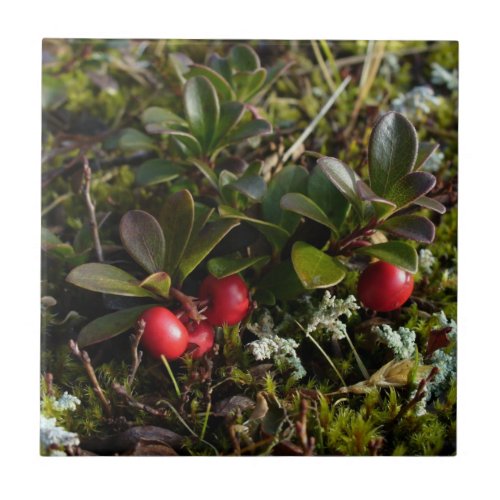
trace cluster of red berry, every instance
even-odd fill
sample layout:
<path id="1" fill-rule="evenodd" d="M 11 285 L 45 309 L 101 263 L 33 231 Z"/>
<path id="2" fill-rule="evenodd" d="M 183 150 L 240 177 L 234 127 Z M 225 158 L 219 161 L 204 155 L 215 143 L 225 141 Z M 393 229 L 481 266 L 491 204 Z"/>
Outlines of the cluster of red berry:
<path id="1" fill-rule="evenodd" d="M 184 314 L 179 317 L 167 308 L 159 306 L 153 307 L 144 312 L 141 317 L 146 323 L 141 342 L 145 349 L 154 357 L 159 358 L 163 355 L 170 360 L 176 359 L 184 354 L 190 344 L 195 345 L 195 349 L 191 351 L 191 356 L 195 359 L 199 358 L 212 348 L 215 336 L 213 326 L 233 325 L 242 320 L 247 314 L 250 303 L 248 289 L 242 278 L 238 275 L 232 275 L 218 280 L 210 275 L 205 278 L 200 287 L 199 294 L 200 301 L 207 301 L 207 308 L 203 313 L 207 319 L 198 323 L 190 319 Z"/>

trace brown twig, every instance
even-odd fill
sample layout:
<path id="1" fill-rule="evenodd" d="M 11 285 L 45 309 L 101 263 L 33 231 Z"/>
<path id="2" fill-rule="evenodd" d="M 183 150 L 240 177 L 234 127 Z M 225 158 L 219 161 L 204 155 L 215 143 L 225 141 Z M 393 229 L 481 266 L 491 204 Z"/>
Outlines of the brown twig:
<path id="1" fill-rule="evenodd" d="M 143 352 L 138 350 L 139 343 L 144 333 L 146 323 L 144 319 L 140 319 L 138 322 L 134 333 L 130 335 L 131 348 L 132 352 L 132 362 L 131 371 L 128 380 L 129 385 L 131 385 L 135 377 L 138 368 L 142 360 Z"/>
<path id="2" fill-rule="evenodd" d="M 127 401 L 128 404 L 133 407 L 146 412 L 154 416 L 163 417 L 167 414 L 163 410 L 159 410 L 152 407 L 148 405 L 141 403 L 133 398 L 127 391 L 123 386 L 116 382 L 115 381 L 112 385 L 113 390 L 120 396 Z"/>
<path id="3" fill-rule="evenodd" d="M 84 164 L 83 168 L 84 178 L 84 186 L 83 193 L 89 215 L 89 220 L 96 254 L 98 262 L 104 262 L 103 253 L 99 235 L 99 230 L 95 210 L 95 206 L 92 201 L 90 196 L 91 178 L 91 169 L 87 157 L 83 157 Z"/>
<path id="4" fill-rule="evenodd" d="M 171 286 L 169 293 L 171 297 L 181 303 L 182 306 L 190 318 L 199 323 L 199 322 L 207 318 L 200 313 L 197 307 L 193 297 L 188 296 L 179 290 Z"/>
<path id="5" fill-rule="evenodd" d="M 49 397 L 54 395 L 53 388 L 53 374 L 49 372 L 47 372 L 44 377 L 46 385 L 46 388 L 47 394 Z"/>
<path id="6" fill-rule="evenodd" d="M 315 443 L 315 438 L 312 436 L 308 436 L 307 429 L 307 421 L 308 401 L 302 397 L 300 405 L 300 414 L 298 419 L 295 424 L 296 432 L 299 439 L 299 443 L 303 451 L 304 456 L 312 456 L 314 451 Z"/>
<path id="7" fill-rule="evenodd" d="M 434 366 L 428 376 L 420 381 L 418 385 L 417 390 L 413 398 L 403 405 L 400 410 L 391 423 L 391 426 L 395 425 L 406 413 L 414 407 L 425 397 L 426 393 L 426 387 L 435 377 L 439 373 L 439 369 Z"/>
<path id="8" fill-rule="evenodd" d="M 86 351 L 80 351 L 77 344 L 74 340 L 69 340 L 69 347 L 74 356 L 80 359 L 89 378 L 92 384 L 94 392 L 100 401 L 104 411 L 108 417 L 112 417 L 112 411 L 111 406 L 109 402 L 106 398 L 102 390 L 98 381 L 89 356 Z"/>

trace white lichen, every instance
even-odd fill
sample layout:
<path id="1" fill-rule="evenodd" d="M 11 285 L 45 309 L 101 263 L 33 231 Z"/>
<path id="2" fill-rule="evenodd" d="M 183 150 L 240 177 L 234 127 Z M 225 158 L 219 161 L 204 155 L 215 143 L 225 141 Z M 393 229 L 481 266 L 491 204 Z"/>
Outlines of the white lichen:
<path id="1" fill-rule="evenodd" d="M 292 373 L 291 377 L 298 380 L 305 376 L 306 372 L 296 352 L 298 344 L 295 340 L 288 338 L 282 338 L 275 333 L 274 322 L 269 312 L 265 309 L 258 322 L 248 326 L 248 329 L 258 337 L 259 339 L 250 343 L 245 347 L 249 350 L 256 360 L 260 361 L 271 358 L 280 370 L 291 369 Z"/>
<path id="2" fill-rule="evenodd" d="M 435 151 L 423 164 L 421 168 L 425 171 L 432 173 L 437 173 L 441 167 L 442 162 L 444 159 L 444 153 L 440 151 Z"/>
<path id="3" fill-rule="evenodd" d="M 436 259 L 432 253 L 429 249 L 424 248 L 419 251 L 419 266 L 423 273 L 428 275 L 432 274 L 432 269 L 436 261 Z"/>
<path id="4" fill-rule="evenodd" d="M 52 408 L 56 411 L 75 411 L 77 407 L 81 403 L 80 399 L 72 395 L 65 391 L 63 395 L 58 399 L 52 398 L 51 405 L 52 403 Z"/>
<path id="5" fill-rule="evenodd" d="M 56 418 L 48 418 L 42 415 L 40 417 L 40 437 L 41 445 L 46 449 L 54 447 L 79 446 L 78 434 L 70 432 L 56 424 Z"/>
<path id="6" fill-rule="evenodd" d="M 435 62 L 431 64 L 432 69 L 431 78 L 431 82 L 435 84 L 442 85 L 446 85 L 449 90 L 454 90 L 458 89 L 458 72 L 455 68 L 451 73 L 445 69 L 440 65 Z"/>
<path id="7" fill-rule="evenodd" d="M 384 324 L 382 325 L 373 327 L 372 332 L 376 334 L 380 341 L 384 342 L 392 351 L 396 360 L 400 360 L 412 358 L 415 352 L 415 344 L 416 336 L 415 332 L 405 327 L 400 327 L 396 332 L 388 325 Z"/>
<path id="8" fill-rule="evenodd" d="M 350 295 L 347 299 L 339 299 L 331 295 L 329 291 L 326 291 L 321 302 L 310 318 L 308 323 L 305 329 L 307 333 L 311 333 L 320 329 L 327 333 L 331 334 L 332 338 L 339 340 L 346 337 L 346 325 L 340 320 L 340 316 L 344 316 L 348 319 L 356 309 L 360 309 L 354 296 Z"/>
<path id="9" fill-rule="evenodd" d="M 400 94 L 397 98 L 392 101 L 392 109 L 403 114 L 410 119 L 416 119 L 421 112 L 425 115 L 430 113 L 432 106 L 439 105 L 440 103 L 440 98 L 434 95 L 434 92 L 432 88 L 428 86 L 419 86 L 415 87 L 405 94 Z"/>

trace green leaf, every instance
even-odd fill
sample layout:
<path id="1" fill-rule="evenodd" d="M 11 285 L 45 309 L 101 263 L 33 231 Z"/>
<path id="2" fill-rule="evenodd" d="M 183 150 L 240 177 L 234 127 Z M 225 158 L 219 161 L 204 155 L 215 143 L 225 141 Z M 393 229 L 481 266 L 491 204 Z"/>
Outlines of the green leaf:
<path id="1" fill-rule="evenodd" d="M 281 198 L 280 206 L 283 210 L 288 210 L 313 220 L 331 229 L 336 235 L 338 234 L 337 229 L 333 223 L 329 219 L 319 206 L 315 204 L 313 200 L 300 193 L 288 193 Z"/>
<path id="2" fill-rule="evenodd" d="M 336 158 L 330 157 L 323 157 L 318 160 L 317 164 L 328 179 L 342 194 L 353 206 L 357 213 L 360 215 L 362 214 L 362 208 L 361 201 L 357 193 L 356 184 L 360 178 L 352 169 Z"/>
<path id="3" fill-rule="evenodd" d="M 262 264 L 270 260 L 270 256 L 262 256 L 260 257 L 247 258 L 235 257 L 219 257 L 208 260 L 207 267 L 208 271 L 214 276 L 219 279 L 238 273 L 248 268 L 257 264 Z"/>
<path id="4" fill-rule="evenodd" d="M 122 149 L 129 150 L 147 150 L 156 149 L 153 140 L 149 137 L 141 132 L 132 128 L 128 128 L 123 131 L 120 137 L 119 141 L 119 145 Z"/>
<path id="5" fill-rule="evenodd" d="M 154 304 L 149 304 L 122 310 L 100 317 L 96 319 L 84 327 L 80 332 L 77 340 L 79 348 L 84 348 L 90 345 L 104 341 L 114 337 L 134 327 L 142 313 L 146 310 L 154 306 Z"/>
<path id="6" fill-rule="evenodd" d="M 257 303 L 259 307 L 260 305 L 268 306 L 274 306 L 276 303 L 276 298 L 274 294 L 270 291 L 262 288 L 258 288 L 252 296 L 253 301 Z"/>
<path id="7" fill-rule="evenodd" d="M 219 174 L 219 191 L 224 202 L 230 205 L 234 205 L 238 196 L 237 191 L 230 189 L 230 184 L 238 179 L 235 174 L 227 170 L 222 170 Z"/>
<path id="8" fill-rule="evenodd" d="M 146 186 L 170 181 L 178 177 L 184 170 L 184 168 L 168 161 L 159 159 L 151 159 L 143 163 L 138 169 L 136 173 L 136 181 L 139 185 Z"/>
<path id="9" fill-rule="evenodd" d="M 290 236 L 288 232 L 282 228 L 274 224 L 258 219 L 252 218 L 239 211 L 227 206 L 221 205 L 219 208 L 219 214 L 224 218 L 233 218 L 244 221 L 257 229 L 266 238 L 273 248 L 275 252 L 280 251 L 286 243 Z"/>
<path id="10" fill-rule="evenodd" d="M 399 209 L 413 202 L 421 197 L 431 190 L 435 185 L 436 179 L 432 174 L 425 172 L 413 172 L 401 178 L 395 183 L 393 185 L 386 196 L 389 200 L 393 201 Z"/>
<path id="11" fill-rule="evenodd" d="M 72 270 L 66 278 L 66 281 L 77 286 L 88 290 L 115 295 L 141 297 L 151 297 L 152 294 L 139 286 L 139 281 L 128 273 L 112 265 L 99 263 L 87 263 L 79 266 Z"/>
<path id="12" fill-rule="evenodd" d="M 294 268 L 303 286 L 308 289 L 324 288 L 332 286 L 342 281 L 345 276 L 345 272 L 344 268 L 337 260 L 305 242 L 298 241 L 293 245 L 291 257 Z"/>
<path id="13" fill-rule="evenodd" d="M 221 142 L 225 142 L 226 135 L 233 130 L 244 114 L 244 107 L 242 103 L 236 102 L 226 102 L 221 105 L 220 112 L 220 118 L 216 134 L 212 143 L 213 148 Z"/>
<path id="14" fill-rule="evenodd" d="M 182 84 L 186 81 L 185 74 L 189 71 L 189 67 L 194 63 L 189 57 L 184 54 L 180 53 L 170 53 L 168 57 L 169 61 Z"/>
<path id="15" fill-rule="evenodd" d="M 242 125 L 229 134 L 223 142 L 225 144 L 229 144 L 242 141 L 257 136 L 269 134 L 273 132 L 272 125 L 268 121 L 261 119 L 257 119 L 246 123 Z"/>
<path id="16" fill-rule="evenodd" d="M 446 213 L 446 207 L 435 199 L 423 196 L 415 200 L 413 204 L 436 212 L 442 214 Z"/>
<path id="17" fill-rule="evenodd" d="M 417 272 L 418 268 L 418 259 L 416 249 L 406 243 L 395 241 L 390 241 L 392 242 L 383 243 L 366 247 L 362 247 L 354 251 L 357 253 L 372 256 L 396 266 L 411 273 Z"/>
<path id="18" fill-rule="evenodd" d="M 217 174 L 212 170 L 208 164 L 200 160 L 191 157 L 190 161 L 209 181 L 212 186 L 218 191 L 219 189 L 219 184 Z"/>
<path id="19" fill-rule="evenodd" d="M 191 131 L 200 143 L 203 151 L 207 151 L 212 141 L 218 126 L 220 110 L 218 97 L 215 88 L 206 77 L 200 76 L 196 76 L 188 80 L 185 85 L 184 92 L 184 104 L 185 110 Z"/>
<path id="20" fill-rule="evenodd" d="M 221 219 L 213 223 L 207 224 L 200 232 L 197 238 L 188 247 L 180 264 L 181 282 L 190 274 L 217 245 L 233 228 L 239 225 L 239 222 L 234 220 L 225 220 Z"/>
<path id="21" fill-rule="evenodd" d="M 203 228 L 208 221 L 210 217 L 214 212 L 214 208 L 211 208 L 199 203 L 194 203 L 195 210 L 193 226 L 191 231 L 190 242 L 195 239 L 198 235 L 199 231 Z"/>
<path id="22" fill-rule="evenodd" d="M 240 71 L 254 71 L 260 67 L 260 60 L 256 52 L 249 46 L 245 44 L 239 44 L 232 47 L 229 54 L 229 58 L 231 65 L 235 70 Z"/>
<path id="23" fill-rule="evenodd" d="M 290 260 L 288 260 L 273 266 L 270 271 L 262 279 L 258 284 L 258 290 L 265 290 L 270 292 L 277 298 L 283 300 L 290 300 L 295 298 L 306 290 L 299 279 Z"/>
<path id="24" fill-rule="evenodd" d="M 163 126 L 164 127 L 168 127 L 174 125 L 187 127 L 187 122 L 183 119 L 174 113 L 167 109 L 159 107 L 150 107 L 143 111 L 141 116 L 141 120 L 144 125 L 154 124 Z"/>
<path id="25" fill-rule="evenodd" d="M 376 194 L 385 197 L 395 182 L 412 171 L 417 155 L 417 136 L 414 126 L 402 115 L 395 112 L 389 112 L 381 117 L 375 126 L 370 137 L 368 156 L 370 180 L 371 187 Z"/>
<path id="26" fill-rule="evenodd" d="M 193 64 L 190 68 L 188 72 L 185 76 L 188 78 L 196 76 L 203 76 L 207 78 L 212 84 L 218 93 L 222 100 L 228 101 L 236 98 L 233 91 L 227 80 L 218 72 L 208 67 L 203 65 Z"/>
<path id="27" fill-rule="evenodd" d="M 165 237 L 165 257 L 163 265 L 163 269 L 173 277 L 187 247 L 193 227 L 194 217 L 194 202 L 191 194 L 188 190 L 184 189 L 167 197 L 161 209 L 159 217 L 160 224 Z"/>
<path id="28" fill-rule="evenodd" d="M 318 164 L 309 176 L 307 186 L 307 194 L 323 211 L 336 227 L 340 228 L 349 210 L 349 203 L 335 185 L 330 181 Z"/>
<path id="29" fill-rule="evenodd" d="M 307 187 L 308 172 L 302 167 L 294 165 L 290 165 L 283 168 L 278 174 L 273 177 L 268 186 L 267 192 L 263 198 L 262 205 L 263 218 L 268 221 L 284 229 L 290 234 L 294 232 L 298 225 L 300 220 L 300 216 L 291 212 L 283 210 L 280 206 L 281 198 L 289 192 L 293 192 L 305 194 Z"/>
<path id="30" fill-rule="evenodd" d="M 414 167 L 414 171 L 422 167 L 434 152 L 436 152 L 440 145 L 434 143 L 426 142 L 419 142 L 418 145 L 417 156 Z"/>
<path id="31" fill-rule="evenodd" d="M 379 196 L 371 190 L 371 188 L 363 181 L 360 178 L 356 183 L 356 188 L 359 198 L 365 201 L 380 203 L 391 206 L 391 207 L 396 208 L 396 204 L 386 199 Z"/>
<path id="32" fill-rule="evenodd" d="M 424 217 L 416 215 L 405 215 L 393 217 L 385 221 L 382 225 L 378 226 L 379 229 L 404 238 L 426 243 L 432 243 L 435 235 L 435 226 L 430 220 Z"/>
<path id="33" fill-rule="evenodd" d="M 235 86 L 238 99 L 242 101 L 247 101 L 259 91 L 264 83 L 266 78 L 267 72 L 263 67 L 252 72 L 240 72 L 233 77 L 233 81 Z"/>
<path id="34" fill-rule="evenodd" d="M 256 201 L 260 201 L 264 195 L 267 187 L 265 182 L 263 178 L 258 175 L 244 175 L 239 179 L 228 186 L 240 192 L 249 198 Z"/>
<path id="35" fill-rule="evenodd" d="M 169 275 L 165 272 L 159 272 L 149 276 L 143 280 L 140 284 L 141 287 L 145 289 L 150 291 L 155 294 L 166 299 L 169 297 L 169 293 L 171 284 L 171 279 Z"/>
<path id="36" fill-rule="evenodd" d="M 187 148 L 190 153 L 195 156 L 200 156 L 202 151 L 201 146 L 197 139 L 192 135 L 186 132 L 181 131 L 167 128 L 164 128 L 163 126 L 155 124 L 150 124 L 146 126 L 147 131 L 152 134 L 157 134 L 170 135 L 178 141 Z"/>
<path id="37" fill-rule="evenodd" d="M 153 216 L 146 212 L 139 210 L 133 210 L 126 213 L 122 218 L 120 222 L 120 235 L 122 243 L 125 248 L 134 260 L 150 274 L 162 270 L 165 257 L 165 241 L 161 226 Z"/>
<path id="38" fill-rule="evenodd" d="M 208 60 L 208 64 L 212 69 L 218 73 L 231 85 L 232 83 L 232 73 L 230 65 L 228 59 L 220 57 L 218 54 L 212 54 Z"/>

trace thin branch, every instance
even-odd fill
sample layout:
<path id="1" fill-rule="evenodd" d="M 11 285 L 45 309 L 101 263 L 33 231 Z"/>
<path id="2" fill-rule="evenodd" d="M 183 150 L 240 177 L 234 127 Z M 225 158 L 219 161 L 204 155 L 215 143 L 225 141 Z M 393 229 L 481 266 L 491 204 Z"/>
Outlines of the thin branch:
<path id="1" fill-rule="evenodd" d="M 138 350 L 139 345 L 145 329 L 146 324 L 145 320 L 141 319 L 138 322 L 134 333 L 130 335 L 131 348 L 132 354 L 132 362 L 131 371 L 128 380 L 129 386 L 133 383 L 137 370 L 142 360 L 143 352 Z"/>
<path id="2" fill-rule="evenodd" d="M 315 438 L 312 436 L 308 436 L 307 429 L 307 421 L 308 401 L 302 397 L 300 404 L 300 412 L 299 419 L 296 421 L 295 426 L 300 445 L 303 451 L 304 456 L 312 456 L 314 451 L 315 443 Z"/>
<path id="3" fill-rule="evenodd" d="M 181 303 L 182 306 L 190 318 L 199 323 L 199 322 L 207 318 L 200 313 L 197 307 L 195 301 L 193 297 L 188 296 L 179 290 L 173 287 L 170 287 L 169 295 L 174 299 Z"/>
<path id="4" fill-rule="evenodd" d="M 93 387 L 94 392 L 100 401 L 104 411 L 108 417 L 112 417 L 112 411 L 110 403 L 106 398 L 102 390 L 98 381 L 89 356 L 86 351 L 80 351 L 77 344 L 74 340 L 69 340 L 69 347 L 71 351 L 74 356 L 80 359 L 89 378 Z"/>
<path id="5" fill-rule="evenodd" d="M 160 417 L 164 417 L 166 415 L 164 411 L 156 409 L 148 405 L 139 402 L 129 395 L 126 389 L 121 385 L 115 382 L 112 385 L 113 390 L 120 396 L 126 400 L 130 406 L 146 412 L 154 416 Z"/>
<path id="6" fill-rule="evenodd" d="M 91 169 L 89 165 L 87 157 L 83 157 L 84 165 L 83 169 L 84 177 L 84 188 L 83 193 L 89 215 L 89 220 L 96 254 L 98 262 L 104 262 L 103 253 L 99 235 L 99 230 L 95 211 L 95 207 L 91 199 L 90 193 L 91 179 Z"/>

